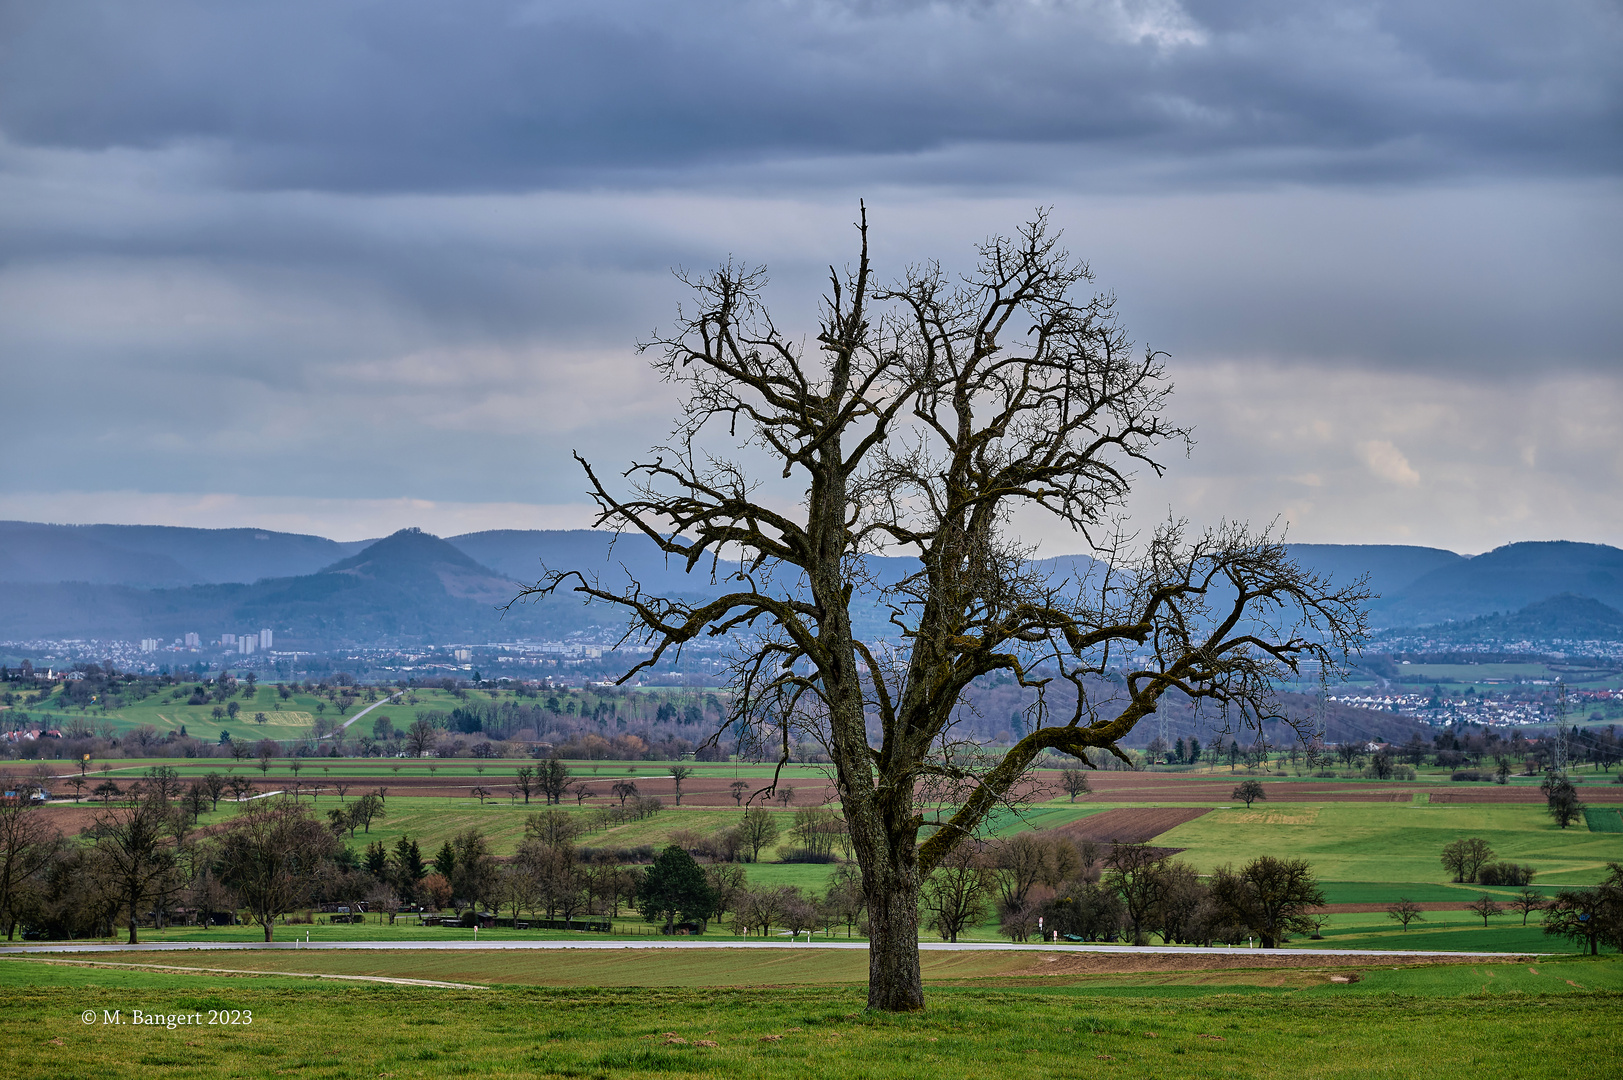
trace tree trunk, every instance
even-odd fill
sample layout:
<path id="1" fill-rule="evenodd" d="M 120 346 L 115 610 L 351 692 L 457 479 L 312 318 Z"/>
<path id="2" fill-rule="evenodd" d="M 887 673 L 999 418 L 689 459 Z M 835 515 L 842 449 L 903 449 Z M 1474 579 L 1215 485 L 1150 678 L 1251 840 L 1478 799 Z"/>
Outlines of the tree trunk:
<path id="1" fill-rule="evenodd" d="M 132 912 L 129 922 L 129 927 L 128 944 L 135 945 L 139 943 L 138 939 L 136 917 Z"/>
<path id="2" fill-rule="evenodd" d="M 1277 948 L 1277 938 L 1264 934 L 1259 934 L 1262 948 Z"/>
<path id="3" fill-rule="evenodd" d="M 273 934 L 274 918 L 263 923 L 264 938 L 265 942 L 271 942 L 273 938 Z"/>
<path id="4" fill-rule="evenodd" d="M 885 883 L 868 895 L 870 930 L 870 979 L 868 1008 L 890 1012 L 923 1011 L 924 1005 L 918 946 L 918 906 L 917 883 L 892 880 Z"/>

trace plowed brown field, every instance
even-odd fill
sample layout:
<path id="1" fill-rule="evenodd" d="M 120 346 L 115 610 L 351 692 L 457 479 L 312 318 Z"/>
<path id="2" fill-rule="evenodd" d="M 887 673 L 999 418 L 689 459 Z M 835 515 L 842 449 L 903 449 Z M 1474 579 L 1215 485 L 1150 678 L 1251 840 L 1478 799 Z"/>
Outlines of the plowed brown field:
<path id="1" fill-rule="evenodd" d="M 1060 826 L 1055 830 L 1077 840 L 1089 840 L 1100 842 L 1143 843 L 1177 826 L 1204 815 L 1210 809 L 1202 807 L 1159 807 L 1155 808 L 1122 808 L 1094 814 Z"/>

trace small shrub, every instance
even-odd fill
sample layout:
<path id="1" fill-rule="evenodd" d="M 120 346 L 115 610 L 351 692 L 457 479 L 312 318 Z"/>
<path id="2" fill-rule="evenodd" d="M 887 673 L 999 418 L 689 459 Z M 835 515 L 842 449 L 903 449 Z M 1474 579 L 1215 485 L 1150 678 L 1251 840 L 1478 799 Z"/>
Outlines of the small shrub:
<path id="1" fill-rule="evenodd" d="M 1534 868 L 1529 865 L 1506 862 L 1484 864 L 1479 870 L 1477 879 L 1478 883 L 1487 886 L 1524 886 L 1530 884 L 1535 872 Z"/>
<path id="2" fill-rule="evenodd" d="M 834 852 L 817 851 L 805 848 L 792 848 L 780 856 L 781 861 L 785 863 L 801 863 L 824 864 L 835 863 L 840 860 Z"/>

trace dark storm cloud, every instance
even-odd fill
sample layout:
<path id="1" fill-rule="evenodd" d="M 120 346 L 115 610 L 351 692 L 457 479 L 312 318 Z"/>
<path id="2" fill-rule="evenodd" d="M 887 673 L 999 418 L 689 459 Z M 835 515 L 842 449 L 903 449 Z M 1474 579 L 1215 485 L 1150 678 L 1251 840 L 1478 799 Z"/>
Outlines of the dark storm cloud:
<path id="1" fill-rule="evenodd" d="M 1232 0 L 930 3 L 597 3 L 411 2 L 129 3 L 56 0 L 50 4 L 8 4 L 0 28 L 0 127 L 17 144 L 85 149 L 210 144 L 232 184 L 362 190 L 521 188 L 791 159 L 928 154 L 964 144 L 1088 147 L 1097 155 L 1063 168 L 1156 163 L 1166 181 L 1273 178 L 1352 181 L 1484 173 L 1591 175 L 1617 171 L 1623 19 L 1612 3 L 1245 3 Z M 978 181 L 989 165 L 973 158 L 938 161 L 934 182 Z"/>

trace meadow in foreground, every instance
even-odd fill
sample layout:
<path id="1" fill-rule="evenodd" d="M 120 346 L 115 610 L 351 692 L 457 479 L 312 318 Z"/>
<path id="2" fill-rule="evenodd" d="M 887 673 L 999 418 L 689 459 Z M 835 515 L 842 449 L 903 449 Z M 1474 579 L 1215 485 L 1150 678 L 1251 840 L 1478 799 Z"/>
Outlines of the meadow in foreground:
<path id="1" fill-rule="evenodd" d="M 1494 964 L 1365 971 L 1357 983 L 1335 983 L 1324 973 L 1231 973 L 1219 984 L 1173 973 L 1049 979 L 985 979 L 931 988 L 928 1013 L 896 1016 L 867 1014 L 861 985 L 592 989 L 521 986 L 457 989 L 328 984 L 286 976 L 215 976 L 0 961 L 0 1053 L 15 1074 L 65 1077 L 298 1075 L 311 1077 L 514 1076 L 635 1077 L 676 1074 L 700 1077 L 1030 1077 L 1096 1075 L 1206 1077 L 1468 1076 L 1584 1078 L 1616 1075 L 1623 1005 L 1618 986 L 1619 960 Z M 251 1009 L 252 1025 L 133 1026 L 133 1009 L 166 1016 Z M 106 1023 L 107 1010 L 121 1010 L 123 1024 Z"/>

